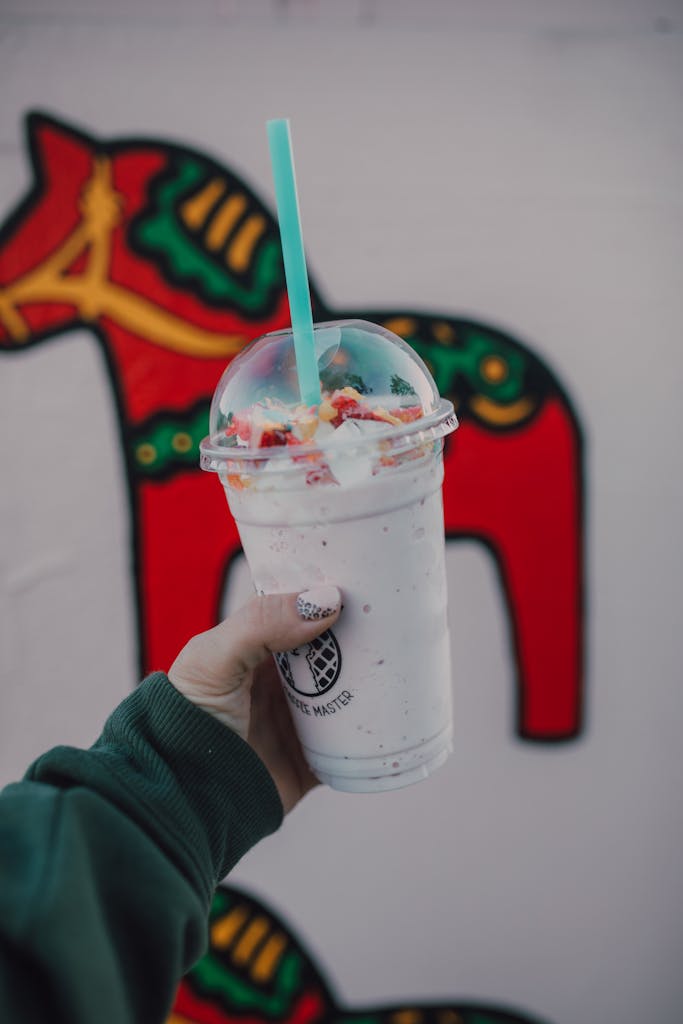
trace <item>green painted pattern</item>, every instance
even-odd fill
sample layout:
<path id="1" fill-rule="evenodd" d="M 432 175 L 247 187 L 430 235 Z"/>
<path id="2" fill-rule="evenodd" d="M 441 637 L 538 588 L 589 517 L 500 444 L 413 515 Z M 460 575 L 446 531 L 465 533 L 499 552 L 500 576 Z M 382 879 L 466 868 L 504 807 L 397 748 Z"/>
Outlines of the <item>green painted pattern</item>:
<path id="1" fill-rule="evenodd" d="M 209 404 L 207 401 L 186 414 L 170 413 L 155 417 L 148 425 L 144 425 L 131 437 L 131 452 L 136 474 L 153 478 L 163 476 L 180 469 L 197 467 L 199 456 L 199 443 L 208 432 Z"/>
<path id="2" fill-rule="evenodd" d="M 251 983 L 219 953 L 210 950 L 189 973 L 188 978 L 193 989 L 198 995 L 211 1000 L 213 1006 L 224 1010 L 238 1018 L 252 1012 L 274 1022 L 286 1020 L 297 998 L 302 995 L 310 981 L 311 966 L 303 952 L 293 942 L 283 957 L 266 993 L 261 987 Z M 333 1001 L 327 1008 L 324 1019 L 332 1024 L 394 1024 L 404 1015 L 429 1024 L 442 1024 L 457 1020 L 459 1024 L 536 1024 L 541 1024 L 540 1020 L 516 1013 L 474 1004 L 403 1005 L 354 1010 L 335 1006 Z M 210 912 L 210 925 L 236 906 L 249 906 L 248 897 L 219 888 L 215 893 Z M 267 914 L 267 909 L 252 905 L 250 910 Z M 281 924 L 277 926 L 287 933 L 287 928 Z"/>
<path id="3" fill-rule="evenodd" d="M 277 1020 L 283 1018 L 291 1008 L 292 1001 L 299 995 L 303 985 L 303 959 L 299 953 L 290 948 L 283 956 L 274 977 L 275 990 L 266 991 L 241 977 L 216 953 L 210 949 L 189 972 L 188 977 L 192 984 L 198 991 L 230 1008 L 241 1012 L 257 1010 Z M 218 889 L 214 895 L 210 915 L 210 924 L 227 912 L 236 904 L 225 891 Z"/>
<path id="4" fill-rule="evenodd" d="M 276 988 L 274 992 L 268 993 L 245 981 L 232 971 L 211 952 L 205 955 L 190 972 L 189 976 L 198 989 L 214 998 L 219 997 L 232 1008 L 240 1010 L 258 1010 L 276 1018 L 284 1016 L 301 989 L 301 977 L 302 961 L 300 956 L 293 951 L 289 951 L 283 957 L 276 974 Z"/>
<path id="5" fill-rule="evenodd" d="M 178 214 L 178 205 L 195 193 L 216 173 L 207 164 L 187 155 L 177 163 L 173 178 L 164 177 L 154 186 L 150 199 L 150 212 L 135 223 L 132 230 L 132 242 L 147 254 L 163 256 L 175 279 L 199 291 L 210 301 L 231 304 L 251 315 L 265 311 L 272 304 L 273 296 L 284 288 L 284 276 L 280 243 L 273 227 L 257 248 L 253 264 L 249 272 L 250 284 L 246 285 L 235 279 L 221 259 L 210 254 L 201 243 L 201 239 L 192 235 L 184 226 Z"/>
<path id="6" fill-rule="evenodd" d="M 461 381 L 465 381 L 470 391 L 504 404 L 511 403 L 523 397 L 525 389 L 525 359 L 522 352 L 487 334 L 469 331 L 462 346 L 445 346 L 433 341 L 426 341 L 418 337 L 407 337 L 408 342 L 432 370 L 440 394 L 447 395 L 459 392 Z M 504 368 L 504 374 L 498 382 L 488 379 L 485 372 L 486 360 L 494 357 Z"/>
<path id="7" fill-rule="evenodd" d="M 467 406 L 467 399 L 474 394 L 483 395 L 502 405 L 514 402 L 525 395 L 527 366 L 524 353 L 496 338 L 475 330 L 467 332 L 463 345 L 446 345 L 417 336 L 405 338 L 428 365 L 434 376 L 440 395 L 459 402 L 458 414 L 476 416 Z M 159 479 L 179 470 L 198 467 L 200 441 L 207 435 L 210 404 L 208 400 L 186 413 L 169 413 L 155 416 L 149 423 L 139 428 L 131 437 L 131 453 L 136 475 Z M 329 367 L 322 375 L 324 386 L 331 390 L 348 382 L 350 378 L 341 370 L 339 380 L 334 378 L 335 368 Z M 504 371 L 496 384 L 487 379 L 483 372 L 485 360 L 495 358 Z M 398 377 L 393 377 L 391 388 L 393 394 L 406 396 L 412 393 L 412 387 Z M 368 393 L 368 389 L 360 378 L 353 378 L 352 383 L 362 393 Z"/>

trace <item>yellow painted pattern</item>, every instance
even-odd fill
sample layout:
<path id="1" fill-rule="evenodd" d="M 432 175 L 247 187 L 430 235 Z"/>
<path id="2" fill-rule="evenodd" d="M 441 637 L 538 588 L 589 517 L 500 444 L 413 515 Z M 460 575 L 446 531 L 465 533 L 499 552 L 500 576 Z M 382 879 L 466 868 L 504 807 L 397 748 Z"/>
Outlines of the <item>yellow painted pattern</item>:
<path id="1" fill-rule="evenodd" d="M 147 443 L 141 443 L 136 450 L 136 456 L 139 463 L 146 466 L 150 465 L 157 459 L 157 451 L 153 444 Z"/>
<path id="2" fill-rule="evenodd" d="M 172 448 L 177 452 L 183 454 L 188 452 L 192 447 L 192 438 L 187 432 L 178 432 L 173 437 L 171 443 Z"/>
<path id="3" fill-rule="evenodd" d="M 248 218 L 243 226 L 238 231 L 228 249 L 226 260 L 230 268 L 239 273 L 244 272 L 248 267 L 256 244 L 267 228 L 265 217 L 259 214 L 253 214 Z"/>
<path id="4" fill-rule="evenodd" d="M 271 924 L 267 918 L 261 916 L 255 918 L 249 925 L 235 947 L 233 953 L 233 959 L 236 964 L 241 965 L 245 964 L 250 958 L 259 944 L 268 932 Z"/>
<path id="5" fill-rule="evenodd" d="M 393 1024 L 420 1024 L 424 1020 L 424 1016 L 422 1012 L 418 1010 L 402 1010 L 394 1013 L 391 1019 Z"/>
<path id="6" fill-rule="evenodd" d="M 112 231 L 120 221 L 123 211 L 123 198 L 112 190 L 109 160 L 98 158 L 93 163 L 93 174 L 83 190 L 80 205 L 82 220 L 60 246 L 39 265 L 0 290 L 0 317 L 16 342 L 27 341 L 30 332 L 18 308 L 27 303 L 62 303 L 75 306 L 84 322 L 93 322 L 102 317 L 110 318 L 135 335 L 167 349 L 198 358 L 222 358 L 237 353 L 247 344 L 248 338 L 241 334 L 221 334 L 198 327 L 121 285 L 108 280 Z M 66 275 L 66 271 L 85 249 L 89 252 L 88 266 L 81 275 Z"/>
<path id="7" fill-rule="evenodd" d="M 221 918 L 214 923 L 211 928 L 211 944 L 218 949 L 225 949 L 230 946 L 236 935 L 241 929 L 248 917 L 248 908 L 244 906 L 238 906 L 229 912 L 226 916 Z"/>
<path id="8" fill-rule="evenodd" d="M 192 230 L 197 231 L 201 229 L 214 205 L 223 194 L 227 183 L 221 178 L 216 177 L 209 181 L 199 193 L 184 202 L 180 208 L 180 216 L 184 223 Z"/>
<path id="9" fill-rule="evenodd" d="M 231 231 L 246 209 L 247 205 L 247 199 L 242 193 L 230 195 L 220 207 L 210 222 L 205 235 L 205 240 L 207 248 L 214 252 L 220 250 L 225 243 Z"/>
<path id="10" fill-rule="evenodd" d="M 30 329 L 25 319 L 19 310 L 15 308 L 12 303 L 0 289 L 0 321 L 6 328 L 11 338 L 15 341 L 20 343 L 27 341 L 30 335 Z"/>
<path id="11" fill-rule="evenodd" d="M 502 405 L 480 395 L 475 395 L 470 401 L 471 408 L 480 418 L 493 424 L 504 426 L 518 422 L 525 418 L 533 411 L 535 404 L 531 398 L 522 398 L 508 405 Z"/>
<path id="12" fill-rule="evenodd" d="M 413 318 L 403 317 L 397 317 L 384 322 L 384 327 L 398 335 L 403 337 L 412 335 L 416 329 L 416 322 Z"/>
<path id="13" fill-rule="evenodd" d="M 480 371 L 485 380 L 494 384 L 499 383 L 506 379 L 509 374 L 509 368 L 507 363 L 502 357 L 495 355 L 489 355 L 482 360 L 480 366 Z"/>
<path id="14" fill-rule="evenodd" d="M 435 321 L 432 326 L 432 331 L 434 336 L 437 341 L 443 344 L 448 344 L 455 340 L 455 331 L 451 325 L 444 321 Z"/>
<path id="15" fill-rule="evenodd" d="M 274 973 L 287 946 L 287 938 L 283 933 L 279 932 L 271 936 L 260 951 L 253 964 L 250 973 L 255 983 L 261 983 L 268 982 Z"/>
<path id="16" fill-rule="evenodd" d="M 176 1013 L 172 1013 L 167 1019 L 166 1024 L 197 1024 L 190 1019 L 184 1016 Z"/>

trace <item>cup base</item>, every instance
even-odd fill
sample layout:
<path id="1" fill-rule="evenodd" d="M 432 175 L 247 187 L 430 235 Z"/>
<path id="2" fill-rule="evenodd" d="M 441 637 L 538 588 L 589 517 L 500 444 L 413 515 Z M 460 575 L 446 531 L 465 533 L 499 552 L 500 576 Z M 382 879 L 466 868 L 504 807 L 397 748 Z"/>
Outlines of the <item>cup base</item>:
<path id="1" fill-rule="evenodd" d="M 353 793 L 384 792 L 409 786 L 427 778 L 443 765 L 453 750 L 452 729 L 451 725 L 425 744 L 397 754 L 376 758 L 351 758 L 329 757 L 307 750 L 304 753 L 314 774 L 324 784 L 335 790 Z M 393 770 L 393 765 L 401 765 Z"/>

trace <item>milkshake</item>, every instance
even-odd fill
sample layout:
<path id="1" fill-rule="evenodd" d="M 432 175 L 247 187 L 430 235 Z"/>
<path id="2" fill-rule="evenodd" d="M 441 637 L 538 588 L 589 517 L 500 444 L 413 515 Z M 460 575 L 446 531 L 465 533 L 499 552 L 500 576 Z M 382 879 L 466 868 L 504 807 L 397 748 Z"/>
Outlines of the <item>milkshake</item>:
<path id="1" fill-rule="evenodd" d="M 447 758 L 452 743 L 451 682 L 441 489 L 443 437 L 457 426 L 452 405 L 440 398 L 426 366 L 400 337 L 361 320 L 316 325 L 314 333 L 321 390 L 321 403 L 310 407 L 298 401 L 291 331 L 279 332 L 256 341 L 229 365 L 215 393 L 211 414 L 211 433 L 201 446 L 203 468 L 217 472 L 238 528 L 255 587 L 258 593 L 291 593 L 330 583 L 341 588 L 344 612 L 333 628 L 304 648 L 275 656 L 305 757 L 318 779 L 339 790 L 367 792 L 397 788 L 427 777 Z"/>

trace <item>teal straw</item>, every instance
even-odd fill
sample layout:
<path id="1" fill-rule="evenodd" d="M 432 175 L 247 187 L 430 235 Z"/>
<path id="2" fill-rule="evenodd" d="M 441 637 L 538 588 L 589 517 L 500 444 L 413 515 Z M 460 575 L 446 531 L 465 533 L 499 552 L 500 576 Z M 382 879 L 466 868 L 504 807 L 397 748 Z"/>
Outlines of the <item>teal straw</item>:
<path id="1" fill-rule="evenodd" d="M 267 127 L 286 280 L 289 301 L 297 371 L 302 401 L 308 405 L 318 405 L 321 401 L 320 385 L 314 341 L 313 323 L 297 193 L 289 124 L 288 118 L 267 121 Z"/>

